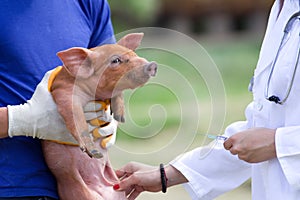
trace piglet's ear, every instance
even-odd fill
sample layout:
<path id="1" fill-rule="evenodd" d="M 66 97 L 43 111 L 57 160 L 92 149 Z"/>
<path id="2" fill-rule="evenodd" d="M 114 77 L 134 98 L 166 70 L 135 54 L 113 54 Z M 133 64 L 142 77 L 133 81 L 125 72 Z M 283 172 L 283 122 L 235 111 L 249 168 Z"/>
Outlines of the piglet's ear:
<path id="1" fill-rule="evenodd" d="M 144 35 L 144 33 L 131 33 L 126 35 L 117 42 L 117 44 L 118 44 L 132 50 L 134 50 L 139 46 Z"/>
<path id="2" fill-rule="evenodd" d="M 64 66 L 70 74 L 71 76 L 79 78 L 87 78 L 93 74 L 94 70 L 92 66 L 92 62 L 91 58 L 92 58 L 94 52 L 90 50 L 83 48 L 78 47 L 74 47 L 63 51 L 58 52 L 57 55 L 61 60 L 62 61 Z"/>

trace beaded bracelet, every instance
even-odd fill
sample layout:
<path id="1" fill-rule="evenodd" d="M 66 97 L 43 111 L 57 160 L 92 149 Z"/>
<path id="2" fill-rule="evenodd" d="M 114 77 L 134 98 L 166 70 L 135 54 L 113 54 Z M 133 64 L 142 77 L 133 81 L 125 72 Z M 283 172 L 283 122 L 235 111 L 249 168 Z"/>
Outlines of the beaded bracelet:
<path id="1" fill-rule="evenodd" d="M 167 179 L 165 171 L 164 166 L 163 164 L 160 164 L 160 173 L 161 177 L 162 191 L 164 193 L 166 193 L 167 189 L 167 183 L 168 179 Z"/>

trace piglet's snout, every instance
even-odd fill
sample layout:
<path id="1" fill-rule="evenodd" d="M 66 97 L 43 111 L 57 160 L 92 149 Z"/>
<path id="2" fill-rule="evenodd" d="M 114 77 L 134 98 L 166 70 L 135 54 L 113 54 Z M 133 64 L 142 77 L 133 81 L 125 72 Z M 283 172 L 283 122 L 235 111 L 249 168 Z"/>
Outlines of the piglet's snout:
<path id="1" fill-rule="evenodd" d="M 144 72 L 149 75 L 151 76 L 155 76 L 157 71 L 157 66 L 156 62 L 151 62 L 147 64 L 144 66 Z"/>

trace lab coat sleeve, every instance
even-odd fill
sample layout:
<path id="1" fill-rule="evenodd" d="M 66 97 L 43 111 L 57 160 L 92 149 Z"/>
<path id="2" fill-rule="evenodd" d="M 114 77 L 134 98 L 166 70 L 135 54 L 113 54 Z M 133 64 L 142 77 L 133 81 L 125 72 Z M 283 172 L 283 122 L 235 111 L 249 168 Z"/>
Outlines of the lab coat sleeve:
<path id="1" fill-rule="evenodd" d="M 251 175 L 251 165 L 243 161 L 239 160 L 237 156 L 233 156 L 230 152 L 225 150 L 222 143 L 221 145 L 214 145 L 211 151 L 206 156 L 202 157 L 201 152 L 205 147 L 198 148 L 179 156 L 174 160 L 170 164 L 182 173 L 187 178 L 189 182 L 184 185 L 186 189 L 189 193 L 192 199 L 213 199 L 223 193 L 237 187 L 248 179 Z M 247 122 L 236 122 L 227 127 L 224 135 L 230 136 L 237 132 L 247 129 Z"/>
<path id="2" fill-rule="evenodd" d="M 291 186 L 298 190 L 300 189 L 300 172 L 299 168 L 300 164 L 300 126 L 292 126 L 288 127 L 278 128 L 276 132 L 275 141 L 276 147 L 277 157 L 279 161 L 286 178 Z"/>

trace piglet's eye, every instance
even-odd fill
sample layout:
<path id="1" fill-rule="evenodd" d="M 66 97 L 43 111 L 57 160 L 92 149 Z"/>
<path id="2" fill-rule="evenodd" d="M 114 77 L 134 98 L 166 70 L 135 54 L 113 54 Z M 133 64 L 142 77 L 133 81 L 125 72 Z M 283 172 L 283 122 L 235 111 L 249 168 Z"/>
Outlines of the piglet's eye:
<path id="1" fill-rule="evenodd" d="M 114 58 L 111 63 L 114 64 L 118 64 L 122 62 L 120 58 Z"/>

